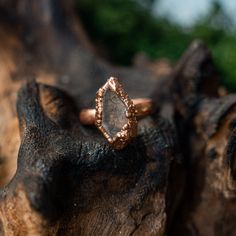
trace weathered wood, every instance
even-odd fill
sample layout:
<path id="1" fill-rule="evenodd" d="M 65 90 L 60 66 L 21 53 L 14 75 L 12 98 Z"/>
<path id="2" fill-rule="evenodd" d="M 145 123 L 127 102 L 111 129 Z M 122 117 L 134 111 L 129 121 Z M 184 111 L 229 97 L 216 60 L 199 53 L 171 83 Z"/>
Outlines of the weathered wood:
<path id="1" fill-rule="evenodd" d="M 101 137 L 92 133 L 87 133 L 85 128 L 83 134 L 78 123 L 78 131 L 74 129 L 77 125 L 73 123 L 73 130 L 63 127 L 59 121 L 52 120 L 47 117 L 39 103 L 39 91 L 36 83 L 32 82 L 23 87 L 18 97 L 18 111 L 21 127 L 22 141 L 18 157 L 18 166 L 16 174 L 11 183 L 6 187 L 2 193 L 1 207 L 3 227 L 6 235 L 24 234 L 55 235 L 114 235 L 118 234 L 127 235 L 152 235 L 164 233 L 166 217 L 165 208 L 165 195 L 170 163 L 173 158 L 175 144 L 173 138 L 173 130 L 167 121 L 161 120 L 151 122 L 147 120 L 143 120 L 140 126 L 139 137 L 125 149 L 121 151 L 113 151 Z M 17 204 L 13 209 L 12 204 Z"/>
<path id="2" fill-rule="evenodd" d="M 127 68 L 113 66 L 99 57 L 77 20 L 69 1 L 25 1 L 0 1 L 0 141 L 0 183 L 2 187 L 0 194 L 0 235 L 188 235 L 235 235 L 236 205 L 235 143 L 236 95 L 219 96 L 219 77 L 210 52 L 201 41 L 193 42 L 173 69 L 168 63 L 162 61 L 155 63 L 142 57 L 136 58 L 134 66 Z M 153 115 L 140 120 L 138 135 L 124 150 L 115 151 L 110 147 L 95 127 L 82 126 L 78 120 L 80 108 L 95 106 L 94 101 L 96 90 L 111 76 L 119 77 L 130 97 L 151 97 L 156 104 L 155 111 Z M 163 62 L 166 67 L 162 70 Z"/>
<path id="3" fill-rule="evenodd" d="M 1 96 L 5 98 L 1 100 L 2 124 L 5 124 L 0 131 L 3 138 L 1 144 L 1 156 L 10 162 L 10 159 L 14 167 L 20 141 L 17 132 L 17 119 L 15 110 L 16 98 L 17 92 L 24 81 L 32 77 L 36 77 L 38 82 L 54 85 L 68 92 L 73 98 L 78 107 L 94 107 L 95 94 L 98 88 L 111 76 L 115 76 L 119 78 L 131 98 L 140 97 L 150 97 L 155 92 L 156 84 L 160 83 L 155 73 L 150 70 L 142 67 L 125 68 L 111 66 L 82 46 L 76 34 L 70 27 L 70 18 L 62 17 L 64 12 L 60 5 L 54 1 L 30 1 L 29 6 L 27 1 L 0 1 L 0 10 L 6 14 L 0 14 L 3 18 L 1 22 L 1 69 L 1 81 L 3 86 L 1 86 Z M 6 183 L 11 177 L 15 170 L 13 167 L 5 181 Z M 32 13 L 28 15 L 28 8 L 30 8 Z M 38 13 L 41 8 L 43 12 Z M 14 129 L 11 123 L 15 124 Z M 16 133 L 14 136 L 12 130 Z M 10 141 L 11 145 L 7 145 Z"/>
<path id="4" fill-rule="evenodd" d="M 113 66 L 94 55 L 83 42 L 84 37 L 78 36 L 66 15 L 66 11 L 71 11 L 70 7 L 63 8 L 64 3 L 53 1 L 11 1 L 7 2 L 2 0 L 0 4 L 1 25 L 0 29 L 1 41 L 0 45 L 1 81 L 3 85 L 0 92 L 1 122 L 0 136 L 1 140 L 0 156 L 5 160 L 1 168 L 5 172 L 1 178 L 1 184 L 6 186 L 1 190 L 0 211 L 0 229 L 2 235 L 163 235 L 166 229 L 167 215 L 166 205 L 168 205 L 168 214 L 173 216 L 178 200 L 171 198 L 171 204 L 166 204 L 167 190 L 171 193 L 171 187 L 168 187 L 170 168 L 174 169 L 178 180 L 178 165 L 172 167 L 173 160 L 177 159 L 178 154 L 176 134 L 171 113 L 168 117 L 169 121 L 159 116 L 157 111 L 151 116 L 140 121 L 138 136 L 128 147 L 120 151 L 113 151 L 95 127 L 83 127 L 78 120 L 79 109 L 94 106 L 95 93 L 110 75 L 119 77 L 130 97 L 152 97 L 156 90 L 168 76 L 163 77 L 147 67 L 137 66 L 130 68 L 122 68 Z M 17 100 L 15 96 L 20 88 Z M 38 82 L 31 80 L 34 76 Z M 14 107 L 17 102 L 17 113 Z M 19 120 L 19 133 L 17 117 Z"/>
<path id="5" fill-rule="evenodd" d="M 182 125 L 179 131 L 179 136 L 183 137 L 182 144 L 182 150 L 185 155 L 186 168 L 188 172 L 185 192 L 183 196 L 182 203 L 179 207 L 179 214 L 172 229 L 172 235 L 179 235 L 235 235 L 236 231 L 235 222 L 236 218 L 235 209 L 235 181 L 234 152 L 235 134 L 234 123 L 236 114 L 235 111 L 236 99 L 235 95 L 229 95 L 218 98 L 217 87 L 218 80 L 212 62 L 211 57 L 205 47 L 200 43 L 194 43 L 178 64 L 183 66 L 176 65 L 175 74 L 180 81 L 175 85 L 182 89 L 176 90 L 177 107 L 177 122 Z M 197 65 L 204 65 L 207 60 L 207 67 L 210 72 L 205 78 L 205 68 L 201 66 L 196 68 Z M 194 68 L 188 68 L 184 60 L 190 62 Z M 186 83 L 191 85 L 184 90 Z M 188 76 L 186 76 L 186 71 L 189 71 Z M 199 63 L 191 63 L 196 60 Z M 205 80 L 205 85 L 202 81 Z"/>

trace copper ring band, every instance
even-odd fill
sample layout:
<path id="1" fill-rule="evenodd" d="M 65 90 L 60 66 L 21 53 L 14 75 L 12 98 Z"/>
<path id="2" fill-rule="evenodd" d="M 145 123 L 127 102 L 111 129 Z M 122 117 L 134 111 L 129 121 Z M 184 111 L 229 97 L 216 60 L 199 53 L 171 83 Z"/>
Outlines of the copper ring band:
<path id="1" fill-rule="evenodd" d="M 153 107 L 153 103 L 151 99 L 147 98 L 135 98 L 137 99 L 132 99 L 132 101 L 135 107 L 135 114 L 137 118 L 141 118 L 148 115 L 152 112 Z M 96 109 L 82 109 L 79 117 L 81 123 L 85 125 L 94 125 L 95 123 L 95 119 Z"/>

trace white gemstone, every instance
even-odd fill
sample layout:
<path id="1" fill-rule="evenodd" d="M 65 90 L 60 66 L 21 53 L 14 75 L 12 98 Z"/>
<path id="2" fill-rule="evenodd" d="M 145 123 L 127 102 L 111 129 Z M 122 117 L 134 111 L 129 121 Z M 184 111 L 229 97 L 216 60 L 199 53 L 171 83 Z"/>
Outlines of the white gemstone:
<path id="1" fill-rule="evenodd" d="M 103 106 L 102 121 L 102 125 L 111 138 L 113 138 L 123 127 L 128 121 L 126 114 L 127 109 L 126 106 L 115 92 L 108 88 L 105 92 L 103 96 Z"/>

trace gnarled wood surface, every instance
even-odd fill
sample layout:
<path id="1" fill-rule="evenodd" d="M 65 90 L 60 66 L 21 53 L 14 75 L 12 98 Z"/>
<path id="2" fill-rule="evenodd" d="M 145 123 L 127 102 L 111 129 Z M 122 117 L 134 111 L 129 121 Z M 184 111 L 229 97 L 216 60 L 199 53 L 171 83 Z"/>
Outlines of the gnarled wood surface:
<path id="1" fill-rule="evenodd" d="M 0 1 L 0 159 L 0 183 L 2 187 L 0 191 L 0 235 L 185 235 L 236 235 L 235 186 L 235 111 L 236 95 L 219 96 L 218 87 L 219 77 L 210 53 L 203 43 L 198 41 L 193 42 L 173 69 L 170 65 L 162 61 L 154 63 L 137 57 L 135 65 L 129 68 L 113 66 L 96 55 L 96 50 L 89 41 L 73 11 L 73 7 L 70 2 L 49 0 Z M 156 103 L 154 114 L 139 121 L 138 136 L 124 150 L 116 151 L 110 147 L 96 128 L 81 125 L 78 118 L 80 109 L 94 106 L 95 91 L 111 76 L 118 77 L 131 98 L 140 97 L 151 97 Z"/>

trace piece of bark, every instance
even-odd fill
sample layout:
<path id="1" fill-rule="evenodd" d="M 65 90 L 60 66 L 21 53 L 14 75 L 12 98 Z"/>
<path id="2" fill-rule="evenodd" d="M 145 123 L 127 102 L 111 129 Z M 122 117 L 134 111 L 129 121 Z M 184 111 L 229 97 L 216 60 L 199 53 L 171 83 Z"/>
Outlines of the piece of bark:
<path id="1" fill-rule="evenodd" d="M 190 148 L 191 152 L 190 156 L 189 177 L 188 185 L 186 189 L 186 194 L 181 207 L 183 219 L 177 221 L 178 229 L 177 234 L 196 235 L 235 235 L 236 231 L 235 222 L 236 218 L 235 209 L 236 188 L 235 187 L 235 147 L 235 130 L 234 123 L 236 116 L 235 107 L 236 103 L 236 99 L 235 95 L 230 95 L 225 97 L 216 99 L 206 99 L 202 100 L 197 109 L 197 113 L 194 117 L 193 121 L 194 129 L 191 136 Z"/>
<path id="2" fill-rule="evenodd" d="M 31 1 L 28 5 L 28 1 L 0 1 L 0 10 L 6 14 L 1 14 L 2 18 L 1 25 L 1 69 L 1 81 L 3 86 L 1 86 L 1 94 L 4 98 L 0 107 L 9 111 L 2 110 L 2 124 L 6 125 L 0 131 L 3 138 L 1 148 L 1 156 L 10 162 L 11 158 L 14 167 L 20 140 L 12 137 L 17 137 L 17 117 L 15 112 L 16 94 L 23 82 L 32 76 L 37 78 L 38 82 L 54 85 L 68 92 L 74 99 L 78 107 L 95 107 L 95 94 L 98 88 L 101 87 L 110 76 L 115 76 L 119 78 L 131 98 L 140 97 L 150 97 L 154 92 L 157 84 L 160 83 L 155 73 L 148 69 L 137 67 L 129 68 L 112 66 L 83 47 L 82 47 L 78 38 L 69 26 L 68 17 L 65 17 L 63 9 L 59 3 L 52 1 Z M 13 168 L 5 182 L 9 181 L 16 169 Z M 9 138 L 9 134 L 12 133 L 11 129 L 13 129 L 16 133 Z M 16 139 L 15 143 L 8 145 L 9 139 L 11 143 Z M 43 12 L 38 13 L 39 9 L 43 9 Z M 30 7 L 31 14 L 27 14 Z M 12 128 L 12 122 L 16 125 Z M 10 146 L 12 150 L 6 150 Z M 7 112 L 10 113 L 7 117 Z"/>
<path id="3" fill-rule="evenodd" d="M 22 141 L 18 157 L 18 166 L 16 174 L 10 184 L 2 191 L 1 208 L 1 219 L 5 235 L 38 235 L 119 235 L 163 235 L 165 231 L 166 214 L 165 209 L 165 200 L 170 162 L 174 158 L 175 138 L 173 129 L 168 122 L 159 118 L 157 120 L 148 118 L 141 121 L 138 138 L 122 151 L 115 151 L 94 131 L 87 134 L 86 129 L 81 130 L 79 122 L 73 124 L 73 130 L 69 127 L 63 128 L 64 121 L 54 118 L 50 120 L 39 103 L 39 90 L 36 82 L 30 82 L 21 90 L 18 100 L 18 115 L 20 120 L 21 134 Z M 66 116 L 73 116 L 77 113 L 74 109 L 66 112 Z M 60 105 L 58 111 L 60 117 Z"/>
<path id="4" fill-rule="evenodd" d="M 96 128 L 82 126 L 78 120 L 80 108 L 94 106 L 95 92 L 111 76 L 118 77 L 131 98 L 140 97 L 152 97 L 163 80 L 161 76 L 149 69 L 137 66 L 130 68 L 113 67 L 89 51 L 89 47 L 82 43 L 84 39 L 73 30 L 65 13 L 71 10 L 65 2 L 57 1 L 7 1 L 0 0 L 1 23 L 0 32 L 1 37 L 0 52 L 1 74 L 0 78 L 3 85 L 0 92 L 1 100 L 1 127 L 0 131 L 1 143 L 0 155 L 4 158 L 5 164 L 1 167 L 5 172 L 1 179 L 1 184 L 6 186 L 0 191 L 0 230 L 2 235 L 161 235 L 165 233 L 167 213 L 166 204 L 171 215 L 175 208 L 166 202 L 169 173 L 172 163 L 177 157 L 177 140 L 173 123 L 159 116 L 157 112 L 139 122 L 138 137 L 128 145 L 126 149 L 119 151 L 112 150 Z M 37 82 L 31 80 L 31 76 L 37 77 Z M 17 99 L 15 95 L 22 86 Z M 17 114 L 19 119 L 19 133 L 18 128 Z M 22 88 L 24 80 L 28 81 Z M 15 108 L 17 102 L 17 113 Z M 178 168 L 173 168 L 178 172 Z"/>
<path id="5" fill-rule="evenodd" d="M 179 87 L 176 91 L 176 115 L 176 121 L 180 128 L 178 129 L 179 137 L 183 138 L 181 144 L 184 155 L 187 172 L 187 180 L 184 196 L 173 225 L 172 225 L 171 235 L 208 235 L 221 236 L 235 235 L 236 231 L 235 222 L 236 218 L 235 209 L 235 167 L 234 163 L 235 155 L 235 128 L 234 123 L 236 115 L 235 109 L 236 99 L 236 95 L 229 95 L 218 98 L 217 89 L 217 79 L 210 55 L 202 43 L 197 43 L 190 46 L 189 50 L 182 59 L 175 70 L 175 75 L 180 81 L 175 85 Z M 214 72 L 205 77 L 205 69 L 201 67 L 202 71 L 197 69 L 199 75 L 196 80 L 195 73 L 189 73 L 190 76 L 186 76 L 186 71 L 196 71 L 196 65 L 204 64 L 208 60 L 208 71 Z M 199 63 L 191 63 L 195 68 L 186 68 L 188 63 L 184 62 L 185 58 L 188 61 L 194 61 Z M 186 88 L 185 94 L 184 92 L 185 84 L 190 84 Z"/>
<path id="6" fill-rule="evenodd" d="M 170 235 L 235 235 L 235 129 L 235 95 L 222 96 L 218 91 L 219 77 L 209 50 L 202 42 L 196 41 L 191 45 L 172 71 L 171 66 L 163 73 L 158 70 L 157 64 L 144 60 L 137 61 L 131 69 L 112 66 L 94 54 L 94 50 L 81 29 L 76 28 L 76 21 L 68 3 L 63 1 L 7 1 L 0 0 L 1 25 L 0 64 L 0 77 L 2 85 L 0 92 L 1 126 L 0 131 L 1 185 L 8 183 L 1 192 L 0 211 L 0 229 L 2 234 L 11 235 L 162 235 L 166 233 Z M 131 97 L 152 97 L 156 104 L 154 115 L 139 121 L 139 135 L 125 150 L 113 151 L 95 128 L 82 126 L 77 119 L 80 108 L 94 106 L 95 93 L 110 75 L 118 77 Z M 15 108 L 17 92 L 23 84 L 23 80 L 29 81 L 32 75 L 37 78 L 37 84 L 33 81 L 27 82 L 20 91 L 17 103 L 20 133 Z M 180 143 L 184 166 L 175 161 L 180 159 L 177 142 Z M 17 152 L 20 145 L 16 175 L 12 178 L 16 168 Z M 66 17 L 69 11 L 73 16 L 72 21 Z"/>

